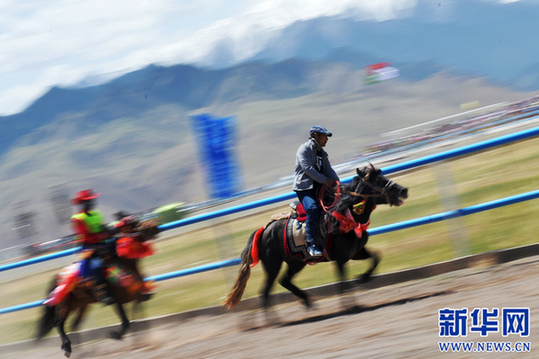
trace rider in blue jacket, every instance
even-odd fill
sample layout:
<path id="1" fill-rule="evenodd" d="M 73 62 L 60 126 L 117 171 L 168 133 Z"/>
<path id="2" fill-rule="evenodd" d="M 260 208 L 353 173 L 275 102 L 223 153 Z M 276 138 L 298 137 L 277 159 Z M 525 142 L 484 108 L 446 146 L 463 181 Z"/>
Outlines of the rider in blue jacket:
<path id="1" fill-rule="evenodd" d="M 321 212 L 317 200 L 317 191 L 323 185 L 330 187 L 334 187 L 339 178 L 331 166 L 327 152 L 323 149 L 332 133 L 324 127 L 316 125 L 310 129 L 310 136 L 309 140 L 300 146 L 296 153 L 295 174 L 293 189 L 295 191 L 307 214 L 306 226 L 308 251 L 311 257 L 319 257 L 323 255 L 322 249 L 317 246 L 316 242 Z"/>

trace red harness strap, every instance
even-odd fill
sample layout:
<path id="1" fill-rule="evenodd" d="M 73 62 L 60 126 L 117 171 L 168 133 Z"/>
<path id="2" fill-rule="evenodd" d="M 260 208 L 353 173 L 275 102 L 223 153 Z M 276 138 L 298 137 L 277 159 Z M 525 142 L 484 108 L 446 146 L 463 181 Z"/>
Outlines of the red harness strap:
<path id="1" fill-rule="evenodd" d="M 131 259 L 143 258 L 154 254 L 154 250 L 149 243 L 141 242 L 134 237 L 128 235 L 117 240 L 116 250 L 119 257 Z"/>
<path id="2" fill-rule="evenodd" d="M 370 221 L 364 224 L 357 223 L 354 219 L 348 208 L 345 215 L 335 211 L 334 210 L 331 214 L 337 219 L 340 224 L 339 229 L 342 233 L 347 233 L 353 230 L 356 234 L 358 238 L 361 238 L 363 231 L 367 230 L 370 223 Z"/>
<path id="3" fill-rule="evenodd" d="M 253 241 L 251 247 L 251 257 L 253 262 L 250 266 L 251 268 L 255 266 L 259 261 L 259 241 L 261 237 L 264 230 L 263 226 L 262 228 L 258 229 L 254 236 Z"/>

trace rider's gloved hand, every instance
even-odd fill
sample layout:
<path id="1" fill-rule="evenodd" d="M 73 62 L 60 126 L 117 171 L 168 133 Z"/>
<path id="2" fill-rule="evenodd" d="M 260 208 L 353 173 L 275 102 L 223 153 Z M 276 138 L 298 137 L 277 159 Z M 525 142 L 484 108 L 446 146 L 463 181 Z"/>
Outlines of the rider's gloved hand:
<path id="1" fill-rule="evenodd" d="M 333 179 L 329 178 L 331 179 L 326 180 L 324 183 L 325 186 L 329 188 L 334 188 L 337 183 L 337 181 Z"/>

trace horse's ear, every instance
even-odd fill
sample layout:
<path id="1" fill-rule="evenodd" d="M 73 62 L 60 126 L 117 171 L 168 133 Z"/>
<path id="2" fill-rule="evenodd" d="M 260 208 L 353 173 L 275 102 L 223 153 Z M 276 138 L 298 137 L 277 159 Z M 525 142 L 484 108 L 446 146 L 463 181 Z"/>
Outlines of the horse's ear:
<path id="1" fill-rule="evenodd" d="M 366 173 L 364 177 L 365 178 L 365 182 L 366 180 L 367 182 L 370 177 L 373 171 L 372 164 L 370 168 L 365 168 L 365 171 Z"/>
<path id="2" fill-rule="evenodd" d="M 374 173 L 378 175 L 382 173 L 382 170 L 381 169 L 376 167 L 370 162 L 368 162 L 370 166 L 370 170 L 369 173 L 373 172 Z"/>
<path id="3" fill-rule="evenodd" d="M 368 168 L 367 167 L 361 168 L 363 169 L 356 168 L 356 171 L 359 177 L 363 179 L 368 178 L 368 176 L 370 172 Z"/>

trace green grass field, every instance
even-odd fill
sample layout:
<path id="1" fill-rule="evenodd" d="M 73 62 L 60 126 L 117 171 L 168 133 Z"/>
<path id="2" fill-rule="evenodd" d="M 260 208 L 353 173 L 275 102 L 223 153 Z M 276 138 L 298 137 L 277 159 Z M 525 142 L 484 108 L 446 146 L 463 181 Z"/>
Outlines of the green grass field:
<path id="1" fill-rule="evenodd" d="M 390 177 L 400 184 L 409 188 L 409 199 L 400 208 L 379 206 L 372 216 L 371 228 L 424 216 L 494 200 L 539 189 L 539 139 L 532 139 L 486 151 L 477 154 L 423 167 Z M 370 237 L 368 247 L 380 253 L 383 258 L 377 273 L 393 271 L 451 259 L 461 254 L 471 254 L 534 243 L 539 229 L 539 222 L 534 218 L 539 209 L 539 201 L 533 200 L 460 218 Z M 281 206 L 247 218 L 233 219 L 225 223 L 175 236 L 156 242 L 157 254 L 143 261 L 142 266 L 147 276 L 159 274 L 238 257 L 252 231 L 266 224 L 272 214 L 289 208 L 287 202 Z M 233 267 L 198 274 L 157 283 L 157 295 L 144 306 L 144 317 L 158 316 L 218 304 L 227 293 L 238 268 Z M 44 299 L 48 285 L 60 268 L 34 274 L 30 277 L 3 283 L 0 295 L 0 308 Z M 34 336 L 41 307 L 2 315 L 0 327 L 0 344 L 30 339 Z M 307 267 L 295 278 L 295 283 L 302 288 L 333 282 L 337 279 L 333 264 L 323 263 Z M 117 323 L 118 319 L 111 308 L 94 305 L 82 329 Z M 263 271 L 260 265 L 253 269 L 244 297 L 257 297 L 262 284 Z M 366 263 L 351 261 L 347 267 L 350 278 L 357 276 L 366 268 Z M 234 255 L 227 258 L 222 257 L 223 248 Z M 274 291 L 284 291 L 276 284 Z M 446 184 L 448 177 L 452 184 Z"/>

